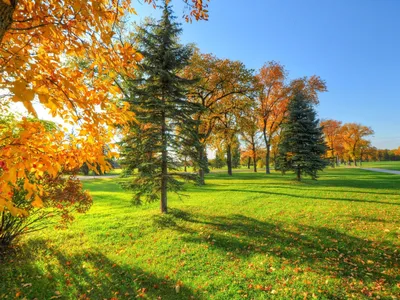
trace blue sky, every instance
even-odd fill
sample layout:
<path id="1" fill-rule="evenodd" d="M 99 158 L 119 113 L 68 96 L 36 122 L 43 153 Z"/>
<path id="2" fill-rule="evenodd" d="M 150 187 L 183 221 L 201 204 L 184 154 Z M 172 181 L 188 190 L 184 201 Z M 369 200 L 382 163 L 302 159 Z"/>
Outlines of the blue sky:
<path id="1" fill-rule="evenodd" d="M 196 43 L 203 53 L 212 52 L 218 57 L 244 61 L 247 67 L 258 70 L 266 61 L 274 60 L 283 64 L 289 72 L 289 78 L 314 75 L 320 75 L 327 83 L 329 92 L 320 95 L 320 104 L 317 108 L 320 118 L 331 118 L 347 122 L 356 122 L 372 127 L 376 134 L 370 139 L 375 147 L 393 149 L 400 146 L 400 97 L 398 92 L 400 85 L 400 0 L 255 0 L 249 1 L 211 0 L 209 4 L 210 19 L 206 22 L 194 22 L 188 25 L 182 20 L 183 30 L 182 43 Z M 149 5 L 133 2 L 140 18 L 147 16 L 159 17 L 159 13 Z M 183 6 L 180 0 L 172 0 L 175 12 L 178 17 L 183 16 Z"/>

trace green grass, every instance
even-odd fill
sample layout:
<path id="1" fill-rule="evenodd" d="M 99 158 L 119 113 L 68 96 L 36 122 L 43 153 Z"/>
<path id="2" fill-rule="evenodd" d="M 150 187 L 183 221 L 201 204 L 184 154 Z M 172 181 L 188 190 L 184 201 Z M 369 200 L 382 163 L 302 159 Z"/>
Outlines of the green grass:
<path id="1" fill-rule="evenodd" d="M 362 165 L 362 167 L 369 168 L 378 168 L 392 170 L 396 170 L 400 171 L 400 161 L 384 161 L 380 162 L 364 162 Z"/>
<path id="2" fill-rule="evenodd" d="M 399 252 L 400 214 L 400 176 L 353 169 L 328 169 L 318 181 L 305 180 L 301 183 L 293 181 L 293 175 L 238 173 L 231 178 L 222 173 L 208 175 L 206 187 L 188 186 L 188 198 L 169 197 L 170 215 L 159 215 L 158 203 L 137 207 L 130 206 L 130 195 L 121 190 L 115 180 L 108 179 L 85 182 L 85 187 L 92 191 L 95 203 L 89 213 L 78 217 L 76 221 L 68 230 L 56 231 L 52 228 L 22 239 L 20 248 L 0 263 L 0 298 L 53 299 L 133 299 L 140 297 L 151 299 L 231 299 L 334 299 L 379 297 L 383 299 L 393 299 L 400 294 Z"/>

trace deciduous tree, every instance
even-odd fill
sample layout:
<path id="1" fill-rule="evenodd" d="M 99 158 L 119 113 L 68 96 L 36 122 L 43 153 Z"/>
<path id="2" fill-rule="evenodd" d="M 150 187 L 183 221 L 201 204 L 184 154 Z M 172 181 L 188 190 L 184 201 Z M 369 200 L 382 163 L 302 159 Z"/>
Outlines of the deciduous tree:
<path id="1" fill-rule="evenodd" d="M 247 156 L 253 160 L 253 168 L 254 172 L 257 172 L 257 158 L 258 160 L 257 154 L 259 147 L 259 137 L 260 139 L 259 123 L 258 125 L 259 119 L 258 112 L 254 102 L 253 102 L 242 110 L 240 113 L 239 121 L 238 119 L 240 129 L 240 133 L 247 146 L 245 156 Z"/>
<path id="2" fill-rule="evenodd" d="M 229 100 L 225 101 L 229 96 L 231 98 L 236 95 L 244 95 L 253 89 L 252 84 L 253 79 L 251 71 L 247 70 L 243 63 L 226 59 L 219 59 L 211 54 L 202 54 L 197 51 L 195 51 L 190 64 L 185 71 L 185 76 L 190 79 L 199 78 L 201 79 L 190 89 L 189 100 L 202 106 L 203 110 L 194 116 L 195 120 L 199 122 L 197 129 L 200 145 L 198 149 L 198 161 L 204 161 L 205 155 L 205 149 L 219 119 L 220 125 L 223 118 L 225 123 L 230 119 L 224 117 L 227 110 L 227 105 L 229 105 Z M 204 184 L 204 178 L 205 168 L 200 166 L 199 169 L 200 183 Z"/>
<path id="3" fill-rule="evenodd" d="M 259 126 L 263 136 L 266 150 L 266 173 L 270 175 L 270 156 L 271 142 L 274 135 L 280 127 L 284 119 L 285 113 L 287 109 L 288 89 L 285 83 L 287 73 L 283 66 L 276 62 L 271 61 L 262 67 L 256 77 L 257 79 L 257 86 L 259 90 L 259 96 L 257 97 L 258 105 Z"/>
<path id="4" fill-rule="evenodd" d="M 334 166 L 339 164 L 339 151 L 338 149 L 342 147 L 342 143 L 341 128 L 342 122 L 336 120 L 328 119 L 330 120 L 325 120 L 321 122 L 321 126 L 323 127 L 323 131 L 325 136 L 325 140 L 328 146 L 328 150 L 327 152 L 328 158 L 334 160 L 333 164 L 332 165 Z"/>
<path id="5" fill-rule="evenodd" d="M 347 123 L 342 126 L 342 135 L 344 146 L 348 154 L 350 159 L 354 160 L 354 165 L 357 166 L 357 159 L 360 159 L 360 152 L 361 148 L 366 142 L 365 136 L 366 137 L 371 135 L 375 133 L 371 128 L 357 123 Z"/>

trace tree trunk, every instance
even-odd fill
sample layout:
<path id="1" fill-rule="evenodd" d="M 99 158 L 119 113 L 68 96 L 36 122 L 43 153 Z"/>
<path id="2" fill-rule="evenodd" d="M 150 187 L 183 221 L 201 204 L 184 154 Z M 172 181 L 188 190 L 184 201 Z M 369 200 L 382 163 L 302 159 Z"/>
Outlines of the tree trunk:
<path id="1" fill-rule="evenodd" d="M 167 137 L 166 132 L 167 134 L 166 121 L 165 112 L 163 112 L 162 115 L 162 126 L 161 130 L 162 146 L 162 160 L 161 165 L 162 163 L 161 170 L 161 213 L 167 213 L 167 194 L 168 172 L 167 151 Z"/>
<path id="2" fill-rule="evenodd" d="M 297 170 L 297 180 L 300 181 L 301 181 L 301 170 L 299 167 Z"/>
<path id="3" fill-rule="evenodd" d="M 199 178 L 199 184 L 201 185 L 205 185 L 205 174 L 204 167 L 200 165 L 199 168 L 198 172 Z M 199 159 L 200 163 L 202 163 L 204 159 L 204 150 L 203 146 L 200 146 L 199 151 Z"/>
<path id="4" fill-rule="evenodd" d="M 255 146 L 254 142 L 252 146 L 253 156 L 253 161 L 254 165 L 253 168 L 254 172 L 257 172 L 257 159 Z"/>
<path id="5" fill-rule="evenodd" d="M 251 163 L 251 157 L 248 157 L 248 161 L 247 166 L 248 164 L 248 169 L 250 169 Z"/>
<path id="6" fill-rule="evenodd" d="M 187 170 L 187 158 L 185 155 L 184 160 L 184 171 L 186 174 Z"/>
<path id="7" fill-rule="evenodd" d="M 266 149 L 266 174 L 270 174 L 271 173 L 270 170 L 270 146 L 271 145 L 267 144 Z"/>
<path id="8" fill-rule="evenodd" d="M 231 145 L 228 145 L 227 148 L 227 163 L 228 171 L 228 175 L 232 176 L 232 164 L 231 149 Z"/>
<path id="9" fill-rule="evenodd" d="M 10 27 L 13 21 L 12 17 L 16 6 L 18 1 L 19 0 L 12 0 L 10 1 L 11 5 L 6 4 L 4 1 L 0 1 L 0 43 L 1 43 L 5 33 Z"/>

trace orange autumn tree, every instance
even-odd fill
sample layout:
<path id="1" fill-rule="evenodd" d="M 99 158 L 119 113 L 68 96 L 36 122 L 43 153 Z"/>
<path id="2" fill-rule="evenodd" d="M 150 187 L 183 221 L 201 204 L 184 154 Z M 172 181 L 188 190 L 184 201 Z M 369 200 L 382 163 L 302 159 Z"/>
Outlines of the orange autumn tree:
<path id="1" fill-rule="evenodd" d="M 361 156 L 363 148 L 369 145 L 368 141 L 364 138 L 371 135 L 375 132 L 369 127 L 356 123 L 347 123 L 342 126 L 341 133 L 344 147 L 347 153 L 346 157 L 347 157 L 349 161 L 352 160 L 354 161 L 354 165 L 357 166 L 357 160 L 360 159 L 361 161 Z"/>
<path id="2" fill-rule="evenodd" d="M 232 97 L 236 95 L 244 95 L 253 90 L 252 82 L 253 78 L 251 72 L 247 70 L 243 63 L 239 61 L 232 61 L 228 59 L 220 59 L 211 54 L 201 54 L 196 48 L 193 56 L 192 56 L 190 65 L 185 69 L 185 78 L 198 80 L 190 89 L 189 94 L 189 101 L 197 103 L 204 109 L 195 115 L 194 119 L 198 122 L 197 129 L 200 145 L 197 150 L 198 161 L 205 161 L 206 153 L 206 147 L 209 142 L 211 137 L 215 130 L 219 118 L 227 120 L 224 115 L 231 107 L 228 99 L 237 99 Z M 204 177 L 207 168 L 204 163 L 202 166 L 198 166 L 200 180 L 200 184 L 205 184 Z"/>
<path id="3" fill-rule="evenodd" d="M 395 150 L 394 149 L 394 154 L 400 156 L 400 147 L 398 148 Z"/>
<path id="4" fill-rule="evenodd" d="M 331 119 L 321 121 L 321 126 L 323 127 L 323 131 L 325 136 L 325 140 L 329 148 L 327 152 L 328 158 L 333 160 L 332 166 L 339 165 L 339 153 L 342 152 L 340 148 L 343 148 L 342 141 L 342 137 L 341 135 L 342 129 L 341 127 L 343 122 Z"/>
<path id="5" fill-rule="evenodd" d="M 266 150 L 266 173 L 270 175 L 270 160 L 271 142 L 275 134 L 279 129 L 284 119 L 288 101 L 288 89 L 285 83 L 287 73 L 283 66 L 276 62 L 272 61 L 262 67 L 256 77 L 258 83 L 259 95 L 257 98 L 258 102 L 258 109 L 257 109 L 259 120 L 259 126 L 263 136 Z"/>
<path id="6" fill-rule="evenodd" d="M 257 173 L 257 163 L 259 146 L 260 130 L 259 132 L 257 109 L 255 101 L 252 102 L 241 110 L 238 120 L 240 130 L 240 134 L 246 145 L 245 151 L 242 154 L 244 158 L 247 158 L 253 160 L 253 171 Z M 250 165 L 250 160 L 248 162 L 248 168 Z"/>
<path id="7" fill-rule="evenodd" d="M 122 124 L 133 117 L 128 112 L 128 106 L 119 104 L 120 91 L 115 83 L 116 74 L 132 74 L 131 70 L 142 57 L 129 43 L 120 42 L 114 38 L 116 25 L 127 12 L 133 12 L 130 0 L 105 0 L 91 1 L 69 0 L 62 1 L 46 0 L 0 0 L 0 112 L 5 111 L 9 99 L 23 104 L 30 114 L 36 116 L 33 100 L 49 110 L 53 117 L 61 117 L 64 122 L 75 126 L 75 137 L 70 139 L 59 148 L 60 140 L 38 132 L 42 129 L 40 122 L 20 122 L 16 135 L 12 135 L 4 124 L 0 129 L 2 133 L 0 148 L 0 212 L 6 210 L 16 215 L 21 215 L 25 212 L 15 206 L 10 195 L 20 182 L 28 190 L 27 200 L 41 207 L 45 191 L 39 181 L 32 183 L 32 178 L 40 179 L 45 173 L 53 177 L 64 170 L 77 168 L 85 161 L 94 171 L 98 164 L 101 170 L 108 169 L 105 155 L 113 155 L 112 151 L 104 153 L 104 145 L 110 141 L 114 134 L 109 125 Z M 202 1 L 197 1 L 190 14 L 197 19 L 204 19 L 208 16 Z M 65 61 L 83 58 L 90 63 L 84 70 L 72 64 L 67 65 Z M 26 160 L 22 160 L 22 155 L 26 155 Z"/>

